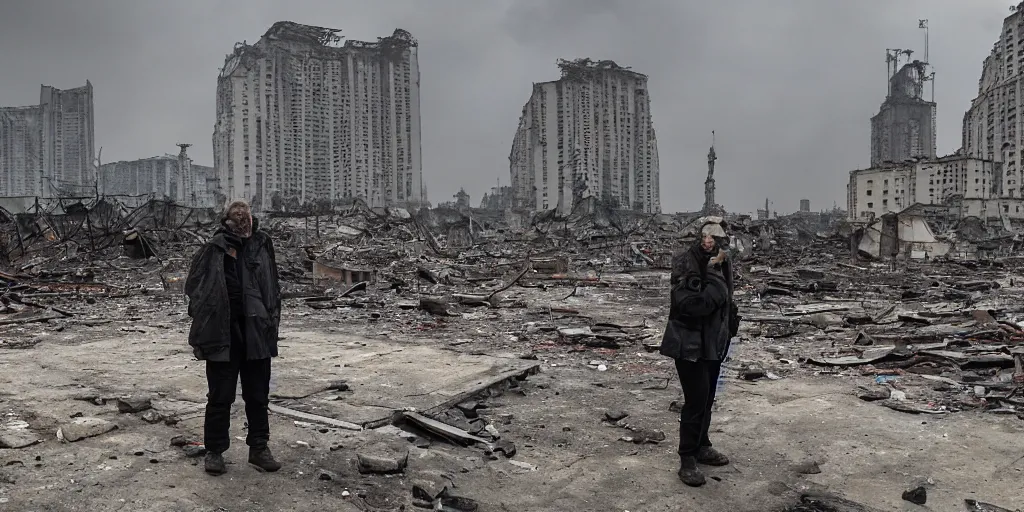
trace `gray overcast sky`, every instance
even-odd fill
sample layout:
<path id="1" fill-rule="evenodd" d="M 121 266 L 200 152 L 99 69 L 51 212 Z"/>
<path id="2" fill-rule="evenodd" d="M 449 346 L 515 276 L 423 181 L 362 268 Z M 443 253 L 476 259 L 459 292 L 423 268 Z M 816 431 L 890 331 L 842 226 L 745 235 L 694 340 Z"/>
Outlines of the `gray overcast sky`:
<path id="1" fill-rule="evenodd" d="M 255 42 L 274 21 L 284 20 L 340 28 L 349 39 L 375 40 L 399 27 L 410 31 L 420 42 L 424 174 L 432 202 L 447 201 L 463 185 L 475 203 L 498 180 L 509 183 L 508 156 L 519 116 L 535 82 L 557 79 L 556 58 L 610 59 L 649 75 L 654 121 L 660 146 L 662 207 L 666 213 L 700 208 L 711 129 L 717 131 L 717 199 L 731 211 L 751 212 L 769 196 L 781 214 L 796 210 L 800 198 L 810 198 L 814 210 L 845 204 L 845 187 L 850 169 L 867 167 L 869 159 L 869 121 L 885 95 L 885 47 L 924 49 L 918 18 L 931 20 L 931 58 L 937 73 L 939 153 L 950 153 L 960 146 L 962 116 L 976 92 L 982 60 L 990 51 L 1012 2 L 1001 0 L 296 0 L 2 0 L 0 8 L 0 106 L 36 104 L 41 83 L 67 89 L 91 80 L 95 88 L 97 146 L 103 146 L 103 161 L 134 159 L 175 152 L 177 142 L 193 142 L 190 152 L 197 163 L 211 165 L 216 73 L 236 41 Z"/>

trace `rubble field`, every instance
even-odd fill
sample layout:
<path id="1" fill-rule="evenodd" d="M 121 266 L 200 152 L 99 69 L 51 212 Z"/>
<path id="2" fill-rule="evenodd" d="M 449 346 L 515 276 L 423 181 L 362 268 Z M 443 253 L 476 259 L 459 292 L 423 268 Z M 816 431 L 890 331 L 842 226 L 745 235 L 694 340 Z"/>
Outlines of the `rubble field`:
<path id="1" fill-rule="evenodd" d="M 676 434 L 681 393 L 672 362 L 656 353 L 667 314 L 669 254 L 694 236 L 705 219 L 687 216 L 624 217 L 596 206 L 563 219 L 437 209 L 416 212 L 359 208 L 321 216 L 279 216 L 262 222 L 274 237 L 285 298 L 279 356 L 273 363 L 271 448 L 285 466 L 276 474 L 263 474 L 247 464 L 242 397 L 235 400 L 228 474 L 215 478 L 202 472 L 202 420 L 206 386 L 204 371 L 186 343 L 189 321 L 181 288 L 191 252 L 215 229 L 215 215 L 158 203 L 128 212 L 106 202 L 12 218 L 0 308 L 0 510 L 288 510 L 769 511 L 792 512 L 920 510 L 1012 511 L 1024 507 L 1019 483 L 1024 472 L 1024 367 L 1024 273 L 1014 259 L 890 263 L 854 260 L 841 230 L 807 236 L 806 229 L 785 221 L 735 222 L 736 295 L 744 320 L 725 367 L 710 437 L 734 463 L 709 469 L 707 486 L 687 489 L 677 478 Z"/>

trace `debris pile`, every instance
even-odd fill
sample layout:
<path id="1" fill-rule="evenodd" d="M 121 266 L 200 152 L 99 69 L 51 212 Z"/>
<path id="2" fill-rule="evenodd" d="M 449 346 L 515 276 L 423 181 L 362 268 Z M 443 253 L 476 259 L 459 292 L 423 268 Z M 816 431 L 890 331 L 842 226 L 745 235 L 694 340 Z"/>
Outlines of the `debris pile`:
<path id="1" fill-rule="evenodd" d="M 696 241 L 704 222 L 729 222 L 731 230 L 737 300 L 744 321 L 723 375 L 757 385 L 805 374 L 841 379 L 852 395 L 877 406 L 908 414 L 937 415 L 963 412 L 1024 417 L 1024 262 L 1002 251 L 1017 240 L 966 222 L 936 231 L 935 241 L 952 243 L 945 256 L 919 257 L 913 242 L 889 255 L 884 222 L 878 233 L 827 215 L 757 220 L 679 215 L 648 215 L 612 210 L 596 200 L 584 200 L 568 217 L 458 206 L 429 209 L 370 208 L 359 202 L 326 212 L 271 212 L 259 221 L 273 237 L 286 303 L 284 317 L 301 317 L 304 327 L 402 342 L 416 337 L 468 355 L 496 355 L 530 365 L 575 366 L 583 375 L 613 376 L 630 397 L 643 402 L 656 390 L 670 389 L 674 368 L 656 353 L 665 322 L 672 253 Z M 3 266 L 0 270 L 0 348 L 28 349 L 57 332 L 69 337 L 100 326 L 130 333 L 188 328 L 181 295 L 192 253 L 218 229 L 218 213 L 151 201 L 135 209 L 102 199 L 58 204 L 0 217 Z M 367 391 L 353 375 L 308 375 L 292 378 L 293 389 L 274 389 L 271 411 L 317 431 L 384 432 L 392 422 L 409 443 L 345 453 L 345 464 L 326 464 L 315 473 L 317 481 L 374 480 L 400 475 L 416 505 L 437 510 L 476 510 L 476 502 L 455 493 L 451 475 L 425 475 L 411 456 L 437 442 L 525 473 L 538 469 L 516 455 L 534 447 L 507 433 L 512 417 L 489 408 L 485 395 L 463 396 L 436 410 L 377 407 L 386 411 L 379 417 L 346 420 L 329 417 L 331 403 L 348 406 L 348 398 Z M 125 425 L 172 425 L 196 411 L 171 407 L 157 395 L 91 395 L 84 399 L 97 405 L 116 404 L 116 418 L 72 417 L 55 428 L 66 443 L 108 434 Z M 626 402 L 590 418 L 631 450 L 665 447 L 666 432 L 639 415 L 642 409 Z M 0 448 L 24 449 L 41 441 L 18 416 L 0 417 Z M 793 510 L 837 510 L 839 500 L 805 495 Z M 203 455 L 205 448 L 191 436 L 175 437 L 170 444 L 190 458 Z M 792 467 L 800 476 L 822 473 L 819 462 L 809 459 Z M 903 497 L 910 503 L 926 503 L 928 491 L 914 486 Z M 370 503 L 375 494 L 355 489 L 352 496 Z"/>

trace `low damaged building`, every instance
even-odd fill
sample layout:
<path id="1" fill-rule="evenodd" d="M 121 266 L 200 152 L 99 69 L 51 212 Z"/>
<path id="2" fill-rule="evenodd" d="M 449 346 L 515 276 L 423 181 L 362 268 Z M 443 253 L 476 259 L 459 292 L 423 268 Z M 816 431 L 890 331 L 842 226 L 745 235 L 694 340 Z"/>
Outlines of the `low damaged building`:
<path id="1" fill-rule="evenodd" d="M 848 212 L 851 220 L 868 221 L 889 213 L 899 212 L 916 204 L 942 206 L 960 218 L 967 217 L 1024 219 L 1024 198 L 1016 197 L 1005 190 L 1002 163 L 961 155 L 952 155 L 935 159 L 913 160 L 897 164 L 891 163 L 874 168 L 851 171 L 848 187 Z"/>
<path id="2" fill-rule="evenodd" d="M 194 164 L 186 154 L 172 155 L 171 154 L 131 161 L 122 161 L 105 164 L 100 167 L 100 181 L 102 192 L 108 196 L 147 197 L 157 199 L 169 199 L 185 206 L 207 208 L 219 205 L 217 190 L 217 177 L 213 167 Z"/>
<path id="3" fill-rule="evenodd" d="M 1002 165 L 997 162 L 961 155 L 953 155 L 934 159 L 913 160 L 901 163 L 888 163 L 878 167 L 851 171 L 848 187 L 848 210 L 851 220 L 867 221 L 890 212 L 898 212 L 915 204 L 946 205 L 957 203 L 958 207 L 965 209 L 965 215 L 981 215 L 1023 217 L 1020 198 L 1011 197 L 1003 192 Z"/>

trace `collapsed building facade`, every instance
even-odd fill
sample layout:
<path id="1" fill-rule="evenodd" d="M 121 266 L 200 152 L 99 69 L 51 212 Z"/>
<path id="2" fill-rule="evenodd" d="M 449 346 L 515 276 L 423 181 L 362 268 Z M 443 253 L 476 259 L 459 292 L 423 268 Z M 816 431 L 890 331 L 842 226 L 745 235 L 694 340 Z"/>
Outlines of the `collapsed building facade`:
<path id="1" fill-rule="evenodd" d="M 239 43 L 225 61 L 217 85 L 217 118 L 213 136 L 214 158 L 222 193 L 229 198 L 246 198 L 258 209 L 281 209 L 286 202 L 334 201 L 359 198 L 374 206 L 399 205 L 414 206 L 426 201 L 422 180 L 419 72 L 416 40 L 406 31 L 397 29 L 392 36 L 379 38 L 377 42 L 346 41 L 342 46 L 339 30 L 278 21 L 253 45 Z"/>
<path id="2" fill-rule="evenodd" d="M 646 76 L 608 61 L 593 62 L 587 58 L 574 61 L 559 60 L 562 77 L 558 80 L 534 84 L 531 97 L 524 107 L 509 156 L 511 181 L 516 207 L 537 211 L 556 210 L 562 215 L 572 211 L 574 204 L 585 198 L 597 198 L 617 208 L 653 213 L 660 212 L 659 169 L 657 141 L 653 125 Z"/>
<path id="3" fill-rule="evenodd" d="M 76 192 L 83 188 L 92 189 L 95 185 L 95 141 L 93 95 L 92 84 L 87 81 L 85 86 L 64 90 L 42 84 L 39 104 L 25 107 L 0 107 L 0 196 L 30 196 L 53 197 L 69 191 Z"/>

